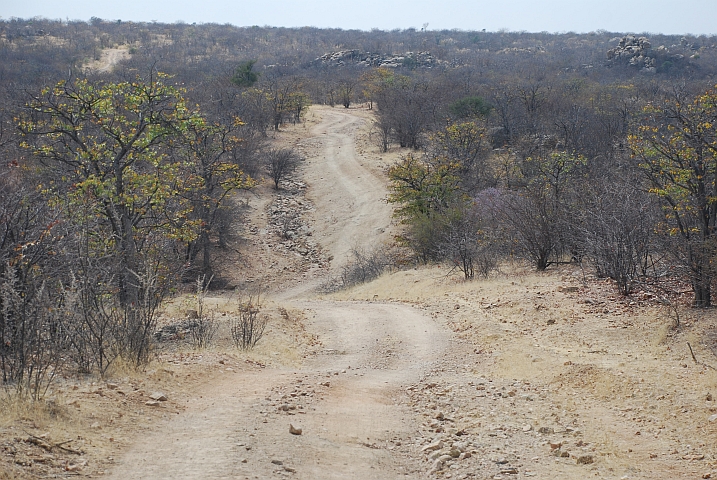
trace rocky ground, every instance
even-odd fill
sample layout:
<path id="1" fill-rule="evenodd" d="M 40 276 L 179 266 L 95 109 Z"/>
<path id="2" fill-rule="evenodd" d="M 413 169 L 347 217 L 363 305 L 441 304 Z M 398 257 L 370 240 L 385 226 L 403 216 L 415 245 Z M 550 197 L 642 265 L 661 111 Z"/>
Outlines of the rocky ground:
<path id="1" fill-rule="evenodd" d="M 617 296 L 609 283 L 589 277 L 584 283 L 579 271 L 540 275 L 517 269 L 488 280 L 465 283 L 434 270 L 398 273 L 339 295 L 346 300 L 370 297 L 374 301 L 402 301 L 423 309 L 454 332 L 452 347 L 425 377 L 402 392 L 402 401 L 418 415 L 413 454 L 422 458 L 422 472 L 446 478 L 586 478 L 713 478 L 716 458 L 713 439 L 717 430 L 713 393 L 717 384 L 710 338 L 715 322 L 712 312 L 696 312 L 680 305 L 681 325 L 675 329 L 673 311 L 659 304 L 648 291 L 631 299 Z M 699 348 L 695 362 L 686 343 Z"/>

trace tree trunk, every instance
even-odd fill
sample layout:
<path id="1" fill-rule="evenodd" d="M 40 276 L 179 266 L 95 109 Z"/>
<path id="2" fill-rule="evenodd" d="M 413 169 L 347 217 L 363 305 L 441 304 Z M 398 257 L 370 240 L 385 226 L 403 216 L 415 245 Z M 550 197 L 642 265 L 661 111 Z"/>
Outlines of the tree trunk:
<path id="1" fill-rule="evenodd" d="M 692 272 L 692 284 L 694 295 L 693 306 L 696 308 L 707 308 L 711 306 L 711 285 L 712 277 L 710 269 L 710 265 L 711 255 L 704 243 L 697 246 L 691 246 L 689 253 Z"/>
<path id="2" fill-rule="evenodd" d="M 122 231 L 121 244 L 121 250 L 120 254 L 122 263 L 120 267 L 120 301 L 123 306 L 127 306 L 138 305 L 139 297 L 139 280 L 137 277 L 138 272 L 136 245 L 133 234 L 133 228 L 131 220 L 128 214 L 124 213 L 121 216 Z"/>
<path id="3" fill-rule="evenodd" d="M 699 277 L 696 276 L 693 280 L 693 288 L 694 294 L 693 307 L 698 308 L 707 308 L 711 306 L 711 277 L 703 272 L 703 271 L 699 273 Z"/>
<path id="4" fill-rule="evenodd" d="M 201 247 L 203 255 L 202 262 L 202 272 L 206 279 L 210 279 L 212 275 L 211 256 L 211 245 L 209 233 L 207 229 L 203 227 L 200 237 Z"/>
<path id="5" fill-rule="evenodd" d="M 693 288 L 695 294 L 693 304 L 694 307 L 699 308 L 707 308 L 711 306 L 711 290 L 709 285 L 696 286 L 696 284 Z"/>

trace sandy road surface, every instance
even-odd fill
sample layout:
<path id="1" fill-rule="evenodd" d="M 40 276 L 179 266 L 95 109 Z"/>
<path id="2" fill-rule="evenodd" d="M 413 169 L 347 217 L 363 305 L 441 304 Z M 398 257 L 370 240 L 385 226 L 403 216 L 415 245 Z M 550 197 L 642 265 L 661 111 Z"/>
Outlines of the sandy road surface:
<path id="1" fill-rule="evenodd" d="M 266 368 L 256 373 L 228 375 L 206 389 L 201 398 L 193 398 L 185 412 L 133 445 L 118 462 L 111 478 L 271 478 L 284 475 L 306 479 L 336 478 L 375 479 L 403 478 L 412 471 L 407 442 L 410 437 L 413 413 L 398 403 L 399 391 L 425 374 L 448 345 L 447 334 L 433 320 L 409 306 L 373 303 L 328 302 L 305 299 L 311 285 L 304 285 L 276 296 L 275 301 L 288 302 L 307 313 L 306 329 L 318 335 L 325 349 L 294 369 Z M 343 111 L 325 111 L 323 121 L 310 133 L 318 157 L 310 159 L 305 174 L 316 208 L 315 237 L 339 264 L 355 245 L 366 247 L 379 238 L 390 221 L 390 210 L 383 200 L 386 194 L 383 181 L 364 168 L 355 153 L 352 133 L 362 120 Z M 303 429 L 303 435 L 289 435 L 289 423 Z"/>
<path id="2" fill-rule="evenodd" d="M 304 176 L 310 186 L 309 197 L 316 205 L 314 225 L 323 248 L 334 257 L 338 265 L 343 263 L 354 247 L 370 248 L 378 244 L 390 222 L 392 210 L 385 200 L 387 193 L 384 179 L 369 169 L 357 155 L 353 135 L 364 120 L 345 111 L 345 110 L 322 110 L 324 121 L 315 127 L 308 142 L 318 142 L 318 158 L 310 160 Z"/>
<path id="3" fill-rule="evenodd" d="M 333 257 L 331 273 L 336 273 L 350 257 L 353 249 L 369 250 L 378 246 L 390 238 L 388 231 L 393 211 L 387 201 L 386 179 L 364 164 L 365 160 L 357 155 L 355 137 L 364 119 L 342 109 L 317 109 L 322 118 L 321 122 L 311 129 L 309 137 L 298 143 L 311 153 L 303 170 L 303 176 L 309 187 L 307 196 L 315 208 L 311 223 L 315 232 L 314 238 L 321 246 L 324 252 Z M 324 279 L 320 278 L 312 282 L 304 282 L 294 287 L 275 293 L 276 301 L 284 301 L 303 297 L 310 294 Z"/>

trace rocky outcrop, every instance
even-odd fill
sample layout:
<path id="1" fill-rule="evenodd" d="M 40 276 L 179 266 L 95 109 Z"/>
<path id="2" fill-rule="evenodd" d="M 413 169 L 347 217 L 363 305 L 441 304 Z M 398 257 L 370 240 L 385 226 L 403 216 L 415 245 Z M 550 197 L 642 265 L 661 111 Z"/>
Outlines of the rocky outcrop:
<path id="1" fill-rule="evenodd" d="M 541 46 L 534 47 L 528 47 L 524 48 L 518 47 L 510 47 L 499 50 L 495 53 L 502 54 L 524 54 L 533 55 L 543 53 L 545 53 L 545 49 Z"/>
<path id="2" fill-rule="evenodd" d="M 358 50 L 343 50 L 334 52 L 327 53 L 315 59 L 315 63 L 319 63 L 329 66 L 338 66 L 351 65 L 371 67 L 400 68 L 400 67 L 417 68 L 430 68 L 434 66 L 439 62 L 432 56 L 430 52 L 407 52 L 403 54 L 384 55 L 368 52 L 362 52 Z"/>
<path id="3" fill-rule="evenodd" d="M 647 37 L 636 37 L 632 35 L 628 35 L 621 38 L 618 45 L 607 52 L 607 57 L 609 61 L 616 62 L 625 62 L 632 66 L 638 67 L 647 73 L 654 73 L 656 70 L 655 59 L 649 54 L 652 46 Z"/>

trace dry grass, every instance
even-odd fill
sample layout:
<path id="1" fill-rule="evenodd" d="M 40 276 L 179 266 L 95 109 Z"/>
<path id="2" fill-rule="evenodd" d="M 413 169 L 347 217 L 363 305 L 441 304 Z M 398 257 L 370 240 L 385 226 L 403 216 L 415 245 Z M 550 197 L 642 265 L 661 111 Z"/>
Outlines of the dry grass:
<path id="1" fill-rule="evenodd" d="M 246 301 L 235 293 L 227 293 L 223 295 L 207 296 L 204 300 L 204 308 L 206 312 L 214 311 L 219 327 L 212 345 L 206 349 L 207 354 L 222 355 L 234 355 L 256 363 L 264 364 L 297 365 L 305 354 L 305 349 L 313 342 L 312 338 L 303 327 L 303 312 L 298 310 L 289 310 L 261 297 L 259 305 L 261 315 L 267 315 L 269 319 L 264 335 L 254 348 L 243 352 L 237 349 L 232 341 L 230 327 L 230 318 L 238 315 L 241 302 Z M 196 308 L 194 295 L 188 294 L 177 297 L 167 304 L 162 316 L 161 325 L 177 322 L 187 318 L 187 312 Z M 190 353 L 194 351 L 187 338 L 185 342 L 173 342 L 162 346 L 169 353 Z"/>
<path id="2" fill-rule="evenodd" d="M 100 59 L 90 61 L 82 68 L 86 71 L 107 72 L 111 70 L 117 63 L 130 57 L 129 50 L 129 46 L 125 45 L 120 47 L 102 49 Z"/>

